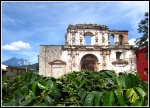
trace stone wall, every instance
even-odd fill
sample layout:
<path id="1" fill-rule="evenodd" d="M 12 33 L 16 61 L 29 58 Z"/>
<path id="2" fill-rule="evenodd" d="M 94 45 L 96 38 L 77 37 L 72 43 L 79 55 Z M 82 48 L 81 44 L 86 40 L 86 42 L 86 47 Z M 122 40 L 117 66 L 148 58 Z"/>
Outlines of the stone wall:
<path id="1" fill-rule="evenodd" d="M 103 25 L 91 24 L 78 24 L 74 25 L 69 25 L 67 32 L 65 36 L 65 40 L 66 46 L 60 45 L 40 45 L 39 60 L 39 74 L 45 76 L 49 76 L 58 77 L 62 75 L 73 71 L 77 71 L 81 70 L 81 60 L 84 56 L 89 54 L 94 55 L 97 59 L 98 61 L 96 62 L 97 70 L 107 69 L 116 71 L 116 73 L 125 72 L 133 70 L 136 70 L 135 63 L 135 54 L 133 54 L 129 47 L 128 40 L 128 31 L 126 30 L 108 30 L 107 26 Z M 91 45 L 86 45 L 86 40 L 85 36 L 91 36 Z M 110 45 L 110 36 L 113 36 L 114 46 Z M 118 59 L 118 56 L 116 57 L 117 52 L 119 52 L 120 57 Z M 119 36 L 124 36 L 120 38 L 119 37 Z"/>
<path id="2" fill-rule="evenodd" d="M 45 76 L 50 76 L 49 72 L 50 74 L 50 67 L 49 62 L 51 62 L 55 60 L 61 60 L 61 56 L 62 50 L 61 51 L 62 46 L 60 45 L 40 45 L 39 60 L 39 74 Z"/>

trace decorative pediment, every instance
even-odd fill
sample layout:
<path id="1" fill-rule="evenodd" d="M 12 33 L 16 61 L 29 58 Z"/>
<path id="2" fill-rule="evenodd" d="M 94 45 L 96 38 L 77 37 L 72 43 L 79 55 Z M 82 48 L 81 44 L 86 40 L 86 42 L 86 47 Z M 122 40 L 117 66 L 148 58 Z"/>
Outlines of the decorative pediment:
<path id="1" fill-rule="evenodd" d="M 51 62 L 49 62 L 50 65 L 55 64 L 65 64 L 67 63 L 61 60 L 55 60 Z"/>

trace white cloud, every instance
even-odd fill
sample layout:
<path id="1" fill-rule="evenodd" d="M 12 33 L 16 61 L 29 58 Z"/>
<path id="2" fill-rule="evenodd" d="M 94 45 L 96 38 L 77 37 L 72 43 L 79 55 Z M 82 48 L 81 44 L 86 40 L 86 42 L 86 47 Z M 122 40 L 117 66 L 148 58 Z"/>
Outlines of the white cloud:
<path id="1" fill-rule="evenodd" d="M 135 45 L 135 43 L 134 43 L 136 39 L 134 38 L 133 38 L 128 41 L 129 43 L 129 45 Z"/>
<path id="2" fill-rule="evenodd" d="M 29 43 L 25 43 L 21 41 L 17 41 L 19 42 L 13 42 L 10 44 L 2 45 L 2 49 L 5 50 L 18 51 L 24 49 L 30 49 L 31 48 Z"/>

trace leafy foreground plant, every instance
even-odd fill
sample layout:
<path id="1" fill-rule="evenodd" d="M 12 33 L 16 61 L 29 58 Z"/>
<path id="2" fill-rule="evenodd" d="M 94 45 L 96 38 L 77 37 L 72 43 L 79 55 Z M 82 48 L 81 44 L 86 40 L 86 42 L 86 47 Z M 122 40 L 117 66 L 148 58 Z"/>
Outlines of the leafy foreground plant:
<path id="1" fill-rule="evenodd" d="M 87 70 L 86 71 L 69 73 L 57 79 L 56 79 L 52 77 L 43 77 L 39 75 L 32 73 L 27 73 L 21 76 L 17 76 L 15 77 L 13 82 L 10 82 L 5 78 L 2 83 L 2 105 L 5 106 L 147 106 L 148 104 L 148 84 L 142 81 L 139 76 L 137 72 L 136 74 L 130 73 L 124 73 L 120 76 L 117 76 L 114 71 L 108 70 L 103 70 L 98 72 L 94 72 Z"/>

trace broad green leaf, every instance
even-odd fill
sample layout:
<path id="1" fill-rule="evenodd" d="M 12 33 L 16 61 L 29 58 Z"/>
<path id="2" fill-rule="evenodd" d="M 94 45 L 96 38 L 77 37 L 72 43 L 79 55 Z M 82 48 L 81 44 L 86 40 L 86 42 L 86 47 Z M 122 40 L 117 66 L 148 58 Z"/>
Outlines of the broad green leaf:
<path id="1" fill-rule="evenodd" d="M 115 93 L 117 97 L 118 101 L 121 106 L 125 106 L 126 105 L 122 94 L 122 89 L 119 89 L 115 90 Z"/>
<path id="2" fill-rule="evenodd" d="M 48 85 L 46 81 L 45 80 L 42 80 L 38 81 L 38 87 L 41 89 L 46 89 L 44 88 L 48 87 Z"/>
<path id="3" fill-rule="evenodd" d="M 145 98 L 146 94 L 142 88 L 138 87 L 134 87 L 134 89 L 138 95 L 139 95 L 141 100 L 144 101 L 144 96 Z"/>
<path id="4" fill-rule="evenodd" d="M 130 73 L 129 75 L 131 78 L 131 86 L 132 88 L 137 86 L 137 83 L 135 74 Z"/>
<path id="5" fill-rule="evenodd" d="M 128 83 L 127 88 L 131 88 L 131 80 L 128 76 Z"/>
<path id="6" fill-rule="evenodd" d="M 125 98 L 130 98 L 133 94 L 134 93 L 134 89 L 132 88 L 131 88 L 127 90 L 125 96 L 127 97 Z"/>
<path id="7" fill-rule="evenodd" d="M 116 82 L 119 89 L 122 89 L 122 86 L 121 81 L 119 77 L 116 77 Z"/>
<path id="8" fill-rule="evenodd" d="M 80 74 L 77 76 L 77 80 L 80 81 L 82 78 L 83 77 L 82 74 Z"/>
<path id="9" fill-rule="evenodd" d="M 37 93 L 36 94 L 37 90 L 36 92 L 37 88 L 38 81 L 35 81 L 32 85 L 32 90 L 34 97 Z"/>
<path id="10" fill-rule="evenodd" d="M 103 103 L 103 106 L 113 106 L 114 99 L 114 95 L 112 91 L 108 92 L 106 92 Z"/>
<path id="11" fill-rule="evenodd" d="M 94 98 L 95 93 L 92 92 L 88 94 L 85 99 L 84 106 L 93 106 Z"/>
<path id="12" fill-rule="evenodd" d="M 80 95 L 82 101 L 84 99 L 82 98 L 86 98 L 84 97 L 88 94 L 87 93 L 85 90 L 81 89 L 79 89 L 77 93 L 79 97 Z"/>
<path id="13" fill-rule="evenodd" d="M 61 96 L 61 94 L 58 88 L 55 88 L 52 93 L 52 95 L 56 98 L 60 98 Z"/>
<path id="14" fill-rule="evenodd" d="M 16 102 L 6 102 L 1 104 L 4 106 L 16 106 Z"/>
<path id="15" fill-rule="evenodd" d="M 49 88 L 53 89 L 53 81 L 52 80 L 48 80 L 47 83 Z"/>
<path id="16" fill-rule="evenodd" d="M 138 73 L 134 73 L 136 74 L 136 80 L 137 84 L 139 84 L 141 80 L 139 74 Z"/>
<path id="17" fill-rule="evenodd" d="M 122 85 L 125 89 L 130 88 L 131 81 L 129 81 L 128 75 L 125 73 L 123 73 L 120 77 Z"/>
<path id="18" fill-rule="evenodd" d="M 48 87 L 48 85 L 46 81 L 44 80 L 39 80 L 38 82 L 42 85 L 46 87 Z"/>
<path id="19" fill-rule="evenodd" d="M 23 77 L 23 80 L 26 81 L 27 79 L 27 73 L 25 73 Z"/>
<path id="20" fill-rule="evenodd" d="M 17 103 L 20 103 L 25 97 L 20 93 L 16 91 L 15 94 L 15 99 Z"/>
<path id="21" fill-rule="evenodd" d="M 38 76 L 33 76 L 33 77 L 30 82 L 30 84 L 34 83 L 37 77 Z"/>
<path id="22" fill-rule="evenodd" d="M 27 95 L 29 91 L 28 88 L 22 88 L 18 91 L 25 96 Z"/>
<path id="23" fill-rule="evenodd" d="M 117 77 L 117 75 L 113 72 L 115 71 L 106 70 L 108 71 L 105 71 L 106 74 L 112 77 Z"/>
<path id="24" fill-rule="evenodd" d="M 137 99 L 137 95 L 133 88 L 131 88 L 127 90 L 125 95 L 126 97 L 127 99 L 128 97 L 128 101 L 131 103 L 134 103 Z"/>
<path id="25" fill-rule="evenodd" d="M 32 73 L 31 72 L 27 72 L 27 80 L 25 81 L 30 82 L 30 79 L 32 79 Z"/>
<path id="26" fill-rule="evenodd" d="M 77 81 L 75 81 L 70 82 L 74 85 L 78 84 L 75 82 Z"/>
<path id="27" fill-rule="evenodd" d="M 134 91 L 132 95 L 129 99 L 129 102 L 132 103 L 136 102 L 137 98 L 137 95 L 135 91 Z"/>
<path id="28" fill-rule="evenodd" d="M 139 87 L 141 88 L 146 92 L 144 93 L 148 93 L 148 84 L 150 84 L 143 81 L 139 82 L 141 83 Z"/>
<path id="29" fill-rule="evenodd" d="M 81 100 L 82 100 L 86 97 L 87 93 L 86 91 L 83 91 L 83 94 L 81 96 Z"/>
<path id="30" fill-rule="evenodd" d="M 54 101 L 48 94 L 44 99 L 47 106 L 53 106 L 54 105 Z"/>
<path id="31" fill-rule="evenodd" d="M 38 98 L 36 95 L 35 97 L 31 97 L 23 101 L 22 102 L 19 106 L 28 106 L 32 101 L 33 100 Z"/>
<path id="32" fill-rule="evenodd" d="M 143 102 L 141 101 L 137 101 L 135 102 L 130 106 L 142 106 Z"/>
<path id="33" fill-rule="evenodd" d="M 108 74 L 107 76 L 106 73 L 102 72 L 99 72 L 100 77 L 103 78 L 108 78 Z"/>
<path id="34" fill-rule="evenodd" d="M 85 81 L 80 81 L 80 83 L 79 87 L 82 87 L 84 85 Z"/>
<path id="35" fill-rule="evenodd" d="M 114 83 L 114 81 L 113 80 L 109 78 L 105 78 L 108 82 L 109 83 L 113 85 Z"/>
<path id="36" fill-rule="evenodd" d="M 42 85 L 42 84 L 38 82 L 37 85 L 40 89 L 45 89 L 46 87 Z"/>
<path id="37" fill-rule="evenodd" d="M 100 106 L 100 101 L 101 97 L 103 94 L 103 92 L 97 92 L 95 93 L 94 102 L 95 106 Z"/>

